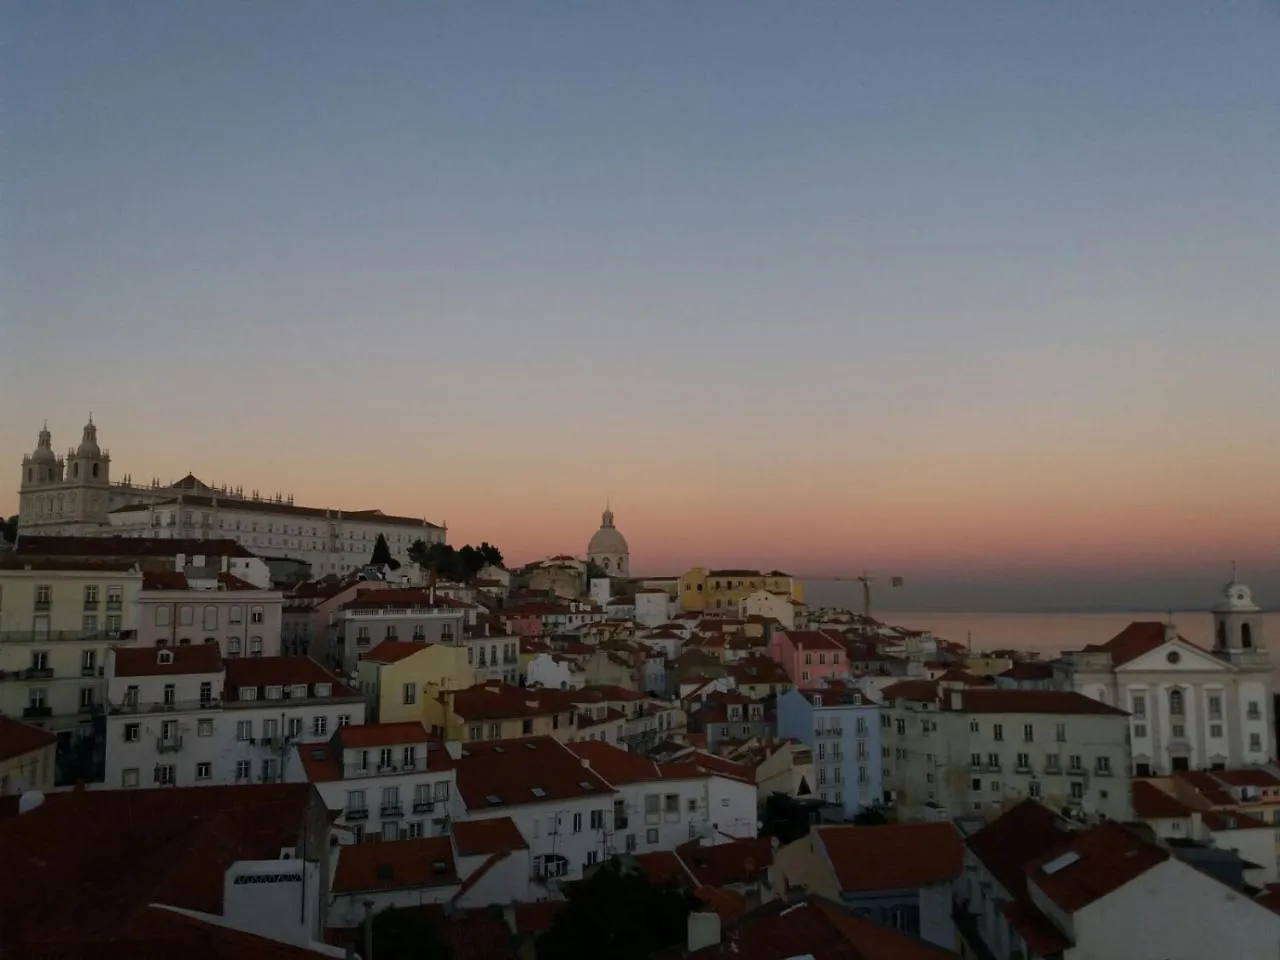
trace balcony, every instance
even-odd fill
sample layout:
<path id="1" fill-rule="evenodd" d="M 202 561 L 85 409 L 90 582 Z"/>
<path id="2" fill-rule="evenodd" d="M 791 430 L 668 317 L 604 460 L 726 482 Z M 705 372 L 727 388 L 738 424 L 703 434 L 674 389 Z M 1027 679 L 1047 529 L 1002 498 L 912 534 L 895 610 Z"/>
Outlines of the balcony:
<path id="1" fill-rule="evenodd" d="M 87 612 L 96 612 L 99 608 L 99 601 L 95 600 L 85 600 L 83 604 L 83 610 Z"/>
<path id="2" fill-rule="evenodd" d="M 52 707 L 45 705 L 31 705 L 23 709 L 23 719 L 42 718 L 47 718 L 52 716 Z"/>
<path id="3" fill-rule="evenodd" d="M 354 808 L 350 809 L 346 812 L 345 816 L 348 821 L 360 821 L 367 820 L 368 816 L 368 808 Z"/>
<path id="4" fill-rule="evenodd" d="M 157 713 L 191 712 L 221 709 L 222 705 L 220 697 L 215 699 L 177 700 L 168 703 L 160 702 L 145 702 L 127 701 L 117 704 L 110 704 L 107 710 L 110 715 Z"/>
<path id="5" fill-rule="evenodd" d="M 81 703 L 78 708 L 78 715 L 92 715 L 100 711 L 100 705 L 94 702 L 90 702 L 88 703 Z"/>
<path id="6" fill-rule="evenodd" d="M 80 672 L 81 677 L 99 677 L 103 675 L 103 668 L 95 665 L 82 665 Z"/>
<path id="7" fill-rule="evenodd" d="M 157 752 L 162 753 L 175 752 L 181 750 L 183 743 L 183 737 L 179 735 L 171 737 L 158 737 L 156 741 L 156 748 Z"/>
<path id="8" fill-rule="evenodd" d="M 399 803 L 385 804 L 380 807 L 380 813 L 383 818 L 397 818 L 403 816 L 403 806 Z"/>
<path id="9" fill-rule="evenodd" d="M 415 814 L 425 813 L 429 813 L 433 812 L 435 803 L 433 800 L 425 799 L 414 799 L 412 809 Z"/>
<path id="10" fill-rule="evenodd" d="M 35 612 L 48 612 L 51 608 L 51 600 L 42 600 L 38 599 L 34 601 L 33 608 Z"/>
<path id="11" fill-rule="evenodd" d="M 109 597 L 106 602 L 106 609 L 110 612 L 117 612 L 122 610 L 123 606 L 122 600 L 119 598 L 111 598 Z"/>
<path id="12" fill-rule="evenodd" d="M 1068 776 L 1076 776 L 1083 777 L 1088 775 L 1088 771 L 1083 767 L 1076 767 L 1072 766 L 1066 771 Z"/>
<path id="13" fill-rule="evenodd" d="M 1094 773 L 1096 776 L 1103 777 L 1109 777 L 1113 776 L 1113 770 L 1109 767 L 1105 768 L 1095 768 Z"/>
<path id="14" fill-rule="evenodd" d="M 136 630 L 111 631 L 101 630 L 88 632 L 84 631 L 0 631 L 0 643 L 41 643 L 90 642 L 103 644 L 114 643 L 128 643 L 136 640 Z"/>

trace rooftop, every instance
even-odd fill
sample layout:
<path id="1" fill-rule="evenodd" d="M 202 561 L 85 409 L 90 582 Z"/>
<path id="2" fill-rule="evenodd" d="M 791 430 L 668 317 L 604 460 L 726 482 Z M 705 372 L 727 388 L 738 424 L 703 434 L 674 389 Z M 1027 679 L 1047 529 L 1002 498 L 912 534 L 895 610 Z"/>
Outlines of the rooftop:
<path id="1" fill-rule="evenodd" d="M 475 721 L 516 718 L 572 711 L 576 708 L 573 692 L 546 688 L 528 689 L 508 684 L 489 682 L 458 690 L 445 692 L 440 695 L 451 703 L 453 712 L 464 720 Z"/>
<path id="2" fill-rule="evenodd" d="M 456 873 L 452 846 L 449 837 L 442 836 L 385 842 L 341 845 L 331 890 L 335 894 L 351 894 L 371 891 L 459 885 L 460 881 Z"/>
<path id="3" fill-rule="evenodd" d="M 0 714 L 0 762 L 10 760 L 55 745 L 57 741 L 56 734 L 21 722 Z"/>
<path id="4" fill-rule="evenodd" d="M 1128 716 L 1125 711 L 1073 691 L 997 689 L 966 689 L 959 692 L 963 711 L 971 713 L 998 713 L 1031 714 Z M 942 703 L 943 709 L 950 709 L 950 699 L 944 695 Z"/>
<path id="5" fill-rule="evenodd" d="M 933 823 L 903 823 L 874 826 L 830 826 L 814 828 L 814 832 L 823 845 L 842 893 L 917 889 L 928 885 L 947 882 L 960 876 L 963 868 L 963 842 L 960 834 L 950 822 Z"/>
<path id="6" fill-rule="evenodd" d="M 512 819 L 508 817 L 497 817 L 488 819 L 455 821 L 450 827 L 459 856 L 488 856 L 506 851 L 528 849 L 527 842 Z"/>
<path id="7" fill-rule="evenodd" d="M 157 648 L 137 647 L 114 647 L 114 676 L 123 678 L 132 677 L 222 673 L 223 663 L 217 643 Z"/>
<path id="8" fill-rule="evenodd" d="M 457 788 L 468 810 L 477 811 L 527 804 L 563 801 L 583 797 L 608 797 L 615 792 L 609 784 L 564 745 L 548 736 L 498 741 L 487 741 L 467 744 L 457 765 Z"/>
<path id="9" fill-rule="evenodd" d="M 233 539 L 172 539 L 149 537 L 106 536 L 102 537 L 54 536 L 24 535 L 17 540 L 13 552 L 16 557 L 160 557 L 173 558 L 180 554 L 191 556 L 253 558 L 254 554 Z"/>
<path id="10" fill-rule="evenodd" d="M 136 504 L 119 507 L 110 512 L 120 514 L 147 510 L 153 506 L 183 505 L 197 508 L 218 506 L 228 510 L 280 514 L 339 522 L 378 523 L 399 526 L 408 526 L 441 529 L 421 518 L 406 517 L 384 514 L 381 510 L 373 509 L 348 511 L 299 506 L 284 501 L 268 500 L 257 500 L 241 497 L 183 494 L 151 504 Z"/>
<path id="11" fill-rule="evenodd" d="M 312 658 L 304 656 L 278 656 L 255 658 L 231 658 L 224 661 L 225 671 L 224 699 L 229 702 L 238 702 L 240 688 L 286 687 L 307 685 L 309 696 L 322 696 L 314 690 L 317 684 L 329 684 L 331 697 L 360 697 L 359 693 L 347 686 L 343 681 Z"/>

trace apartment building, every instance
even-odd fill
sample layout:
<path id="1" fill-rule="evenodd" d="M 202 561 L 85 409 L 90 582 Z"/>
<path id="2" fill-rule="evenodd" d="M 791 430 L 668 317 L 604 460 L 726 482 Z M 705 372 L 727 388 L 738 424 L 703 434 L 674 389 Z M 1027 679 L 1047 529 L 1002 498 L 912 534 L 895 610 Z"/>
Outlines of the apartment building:
<path id="1" fill-rule="evenodd" d="M 196 540 L 192 539 L 138 538 L 115 536 L 38 536 L 24 532 L 14 546 L 13 554 L 25 562 L 52 560 L 92 563 L 123 563 L 137 566 L 144 571 L 167 572 L 191 572 L 205 578 L 227 572 L 264 590 L 271 587 L 270 568 L 265 561 L 231 539 Z"/>
<path id="2" fill-rule="evenodd" d="M 540 689 L 532 690 L 491 681 L 463 689 L 443 690 L 427 704 L 427 723 L 442 732 L 446 739 L 469 743 L 487 740 L 502 740 L 519 737 L 546 736 L 563 741 L 574 735 L 577 706 L 570 691 Z"/>
<path id="3" fill-rule="evenodd" d="M 203 786 L 279 782 L 282 778 L 285 757 L 294 744 L 327 740 L 336 728 L 364 723 L 365 705 L 361 695 L 308 657 L 283 657 L 222 659 L 216 643 L 190 646 L 110 649 L 106 665 L 106 787 L 123 789 L 157 786 Z"/>
<path id="4" fill-rule="evenodd" d="M 335 823 L 345 828 L 343 841 L 360 843 L 369 840 L 389 841 L 442 835 L 460 811 L 456 801 L 456 744 L 448 744 L 417 721 L 339 727 L 326 743 L 298 744 L 289 752 L 284 776 L 288 782 L 308 781 L 316 786 L 330 811 L 340 811 Z"/>
<path id="5" fill-rule="evenodd" d="M 360 655 L 357 672 L 358 686 L 369 702 L 372 722 L 387 723 L 421 720 L 429 714 L 428 703 L 444 689 L 467 689 L 477 682 L 474 670 L 468 665 L 466 648 L 454 644 L 401 641 L 383 641 L 367 653 Z"/>
<path id="6" fill-rule="evenodd" d="M 779 737 L 795 739 L 809 747 L 813 760 L 816 782 L 812 788 L 820 799 L 840 806 L 847 817 L 885 803 L 884 764 L 882 750 L 884 733 L 879 705 L 860 689 L 840 687 L 790 690 L 777 699 L 777 733 Z"/>
<path id="7" fill-rule="evenodd" d="M 365 591 L 346 602 L 331 614 L 328 648 L 330 656 L 347 675 L 355 675 L 359 656 L 385 640 L 463 645 L 467 606 L 459 602 L 436 596 L 433 588 L 403 588 Z"/>
<path id="8" fill-rule="evenodd" d="M 681 608 L 686 611 L 729 612 L 737 614 L 743 600 L 755 592 L 763 590 L 788 596 L 800 602 L 804 600 L 802 583 L 798 579 L 780 571 L 763 572 L 745 569 L 720 569 L 706 570 L 696 567 L 680 576 L 678 597 Z"/>
<path id="9" fill-rule="evenodd" d="M 836 635 L 817 630 L 775 630 L 769 642 L 769 655 L 781 665 L 793 682 L 801 686 L 819 686 L 827 680 L 842 679 L 849 676 L 849 665 L 844 646 Z"/>
<path id="10" fill-rule="evenodd" d="M 108 645 L 133 642 L 137 626 L 138 597 L 143 585 L 143 575 L 132 562 L 26 558 L 11 554 L 0 556 L 0 713 L 26 720 L 58 734 L 65 748 L 74 740 L 92 735 L 94 717 L 100 713 L 105 691 L 104 666 Z"/>
<path id="11" fill-rule="evenodd" d="M 954 687 L 934 681 L 906 681 L 883 689 L 882 746 L 885 782 L 901 819 L 932 819 L 998 809 L 1025 797 L 1123 821 L 1132 815 L 1127 775 L 1130 756 L 1127 713 L 1074 692 Z"/>
<path id="12" fill-rule="evenodd" d="M 263 589 L 230 573 L 190 568 L 184 571 L 149 571 L 143 573 L 143 587 L 138 596 L 138 645 L 152 647 L 215 644 L 223 657 L 278 657 L 281 651 L 283 595 L 280 591 Z"/>

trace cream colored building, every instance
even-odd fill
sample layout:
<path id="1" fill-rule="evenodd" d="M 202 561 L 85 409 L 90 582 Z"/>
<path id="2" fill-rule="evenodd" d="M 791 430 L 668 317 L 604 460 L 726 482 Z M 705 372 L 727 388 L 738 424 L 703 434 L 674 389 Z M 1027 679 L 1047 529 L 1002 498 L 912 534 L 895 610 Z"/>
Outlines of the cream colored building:
<path id="1" fill-rule="evenodd" d="M 359 688 L 366 698 L 372 723 L 393 723 L 426 720 L 431 711 L 429 706 L 441 690 L 470 688 L 476 681 L 475 672 L 467 661 L 468 648 L 450 643 L 383 641 L 359 659 L 356 673 Z"/>
<path id="2" fill-rule="evenodd" d="M 132 643 L 136 635 L 138 602 L 144 575 L 130 563 L 27 559 L 10 555 L 0 560 L 0 713 L 20 718 L 58 733 L 91 734 L 93 717 L 101 710 L 104 694 L 103 668 L 109 644 Z"/>
<path id="3" fill-rule="evenodd" d="M 285 494 L 266 496 L 238 488 L 208 485 L 189 474 L 176 484 L 162 485 L 156 478 L 148 485 L 135 485 L 127 474 L 122 481 L 111 481 L 109 453 L 98 445 L 97 427 L 91 421 L 84 427 L 81 444 L 62 457 L 55 454 L 48 426 L 40 431 L 35 452 L 23 458 L 19 502 L 20 529 L 29 534 L 80 535 L 122 534 L 128 536 L 191 539 L 232 538 L 258 555 L 299 559 L 310 564 L 313 575 L 344 574 L 369 563 L 378 534 L 384 535 L 393 557 L 407 565 L 409 549 L 415 541 L 445 542 L 445 528 L 420 518 L 387 515 L 378 510 L 349 511 L 298 506 Z"/>
<path id="4" fill-rule="evenodd" d="M 0 716 L 0 796 L 18 794 L 26 790 L 48 791 L 54 787 L 57 736 L 51 732 L 26 724 L 5 716 Z"/>
<path id="5" fill-rule="evenodd" d="M 749 594 L 739 601 L 737 613 L 744 620 L 749 617 L 761 617 L 778 621 L 785 630 L 803 629 L 806 625 L 805 605 L 788 592 L 784 593 L 760 589 Z"/>
<path id="6" fill-rule="evenodd" d="M 803 587 L 799 580 L 781 571 L 764 572 L 745 569 L 724 569 L 706 570 L 697 566 L 680 577 L 678 598 L 681 608 L 686 611 L 716 613 L 736 613 L 742 600 L 760 590 L 789 595 L 797 601 L 804 602 Z"/>

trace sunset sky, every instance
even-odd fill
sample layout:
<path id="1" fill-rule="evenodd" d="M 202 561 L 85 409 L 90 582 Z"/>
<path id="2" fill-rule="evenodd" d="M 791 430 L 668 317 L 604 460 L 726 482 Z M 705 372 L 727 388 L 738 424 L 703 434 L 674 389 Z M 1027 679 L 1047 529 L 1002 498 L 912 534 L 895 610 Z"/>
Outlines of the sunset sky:
<path id="1" fill-rule="evenodd" d="M 1179 579 L 1228 569 L 1232 557 L 1274 584 L 1280 513 L 1280 3 L 1185 0 L 894 3 L 702 1 L 219 3 L 7 3 L 0 14 L 0 393 L 1 511 L 16 511 L 20 459 L 47 418 L 58 451 L 74 445 L 91 410 L 118 476 L 201 479 L 292 493 L 300 504 L 381 509 L 448 522 L 451 541 L 492 540 L 514 561 L 583 550 L 609 497 L 638 571 L 674 574 L 695 563 L 776 566 L 819 577 L 867 567 L 920 582 L 1073 585 L 1105 572 Z"/>

